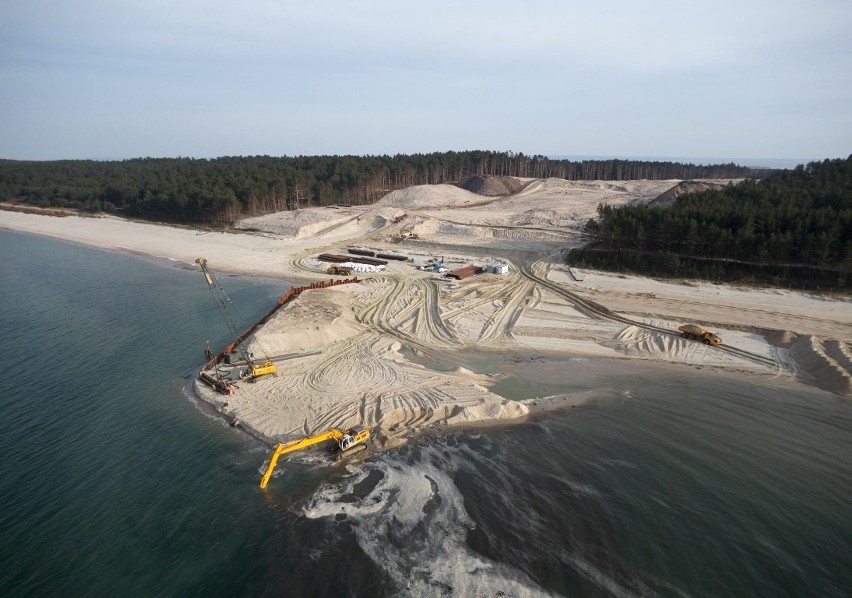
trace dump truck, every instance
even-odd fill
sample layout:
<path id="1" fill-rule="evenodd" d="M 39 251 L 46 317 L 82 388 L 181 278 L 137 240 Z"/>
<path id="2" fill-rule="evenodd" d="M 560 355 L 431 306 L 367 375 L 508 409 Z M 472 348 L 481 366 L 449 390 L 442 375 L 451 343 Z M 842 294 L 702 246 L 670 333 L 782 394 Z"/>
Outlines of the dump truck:
<path id="1" fill-rule="evenodd" d="M 259 485 L 261 489 L 266 488 L 280 456 L 294 451 L 301 450 L 310 446 L 329 440 L 335 441 L 335 448 L 342 455 L 348 455 L 368 449 L 366 443 L 370 438 L 370 429 L 362 426 L 356 426 L 345 430 L 333 428 L 321 433 L 306 437 L 286 443 L 278 444 L 272 455 Z"/>
<path id="2" fill-rule="evenodd" d="M 718 337 L 715 333 L 706 330 L 697 325 L 689 324 L 678 327 L 678 329 L 683 337 L 691 340 L 699 340 L 708 345 L 718 345 L 722 343 L 722 339 Z"/>
<path id="3" fill-rule="evenodd" d="M 333 275 L 350 276 L 352 274 L 350 269 L 344 268 L 336 265 L 332 265 L 327 268 L 326 273 Z"/>

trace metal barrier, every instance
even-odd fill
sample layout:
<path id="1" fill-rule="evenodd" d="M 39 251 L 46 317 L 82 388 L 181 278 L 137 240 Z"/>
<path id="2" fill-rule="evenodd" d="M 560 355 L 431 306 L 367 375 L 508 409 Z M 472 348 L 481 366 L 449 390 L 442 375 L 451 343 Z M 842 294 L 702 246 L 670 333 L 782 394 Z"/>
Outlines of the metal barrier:
<path id="1" fill-rule="evenodd" d="M 224 359 L 226 354 L 232 352 L 235 348 L 264 324 L 282 307 L 297 297 L 303 292 L 308 290 L 321 289 L 327 288 L 344 284 L 351 284 L 360 282 L 357 277 L 344 279 L 334 279 L 327 281 L 316 282 L 306 286 L 296 287 L 291 288 L 277 300 L 276 305 L 249 328 L 237 337 L 234 341 L 229 344 L 217 355 L 203 366 L 202 370 L 208 370 L 219 364 Z"/>

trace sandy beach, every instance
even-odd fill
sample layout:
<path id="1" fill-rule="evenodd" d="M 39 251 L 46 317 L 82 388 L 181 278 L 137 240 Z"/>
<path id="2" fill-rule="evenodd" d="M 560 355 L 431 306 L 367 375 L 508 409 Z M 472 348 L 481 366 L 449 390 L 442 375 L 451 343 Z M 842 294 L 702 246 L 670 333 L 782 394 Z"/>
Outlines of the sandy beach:
<path id="1" fill-rule="evenodd" d="M 429 368 L 429 360 L 473 353 L 515 358 L 540 357 L 536 367 L 552 379 L 566 357 L 605 359 L 614 366 L 637 360 L 742 374 L 777 385 L 794 382 L 814 385 L 841 396 L 852 396 L 852 305 L 848 296 L 824 296 L 779 289 L 756 289 L 690 281 L 663 282 L 646 278 L 588 271 L 569 271 L 564 265 L 565 250 L 583 243 L 578 232 L 602 202 L 615 206 L 651 202 L 680 181 L 584 182 L 544 179 L 523 181 L 524 189 L 510 196 L 485 196 L 448 185 L 419 186 L 392 192 L 375 205 L 306 209 L 246 219 L 231 233 L 140 223 L 113 217 L 59 217 L 0 210 L 0 227 L 194 265 L 195 258 L 206 257 L 211 270 L 301 282 L 328 280 L 327 264 L 316 259 L 322 253 L 344 254 L 350 246 L 405 256 L 407 261 L 389 261 L 384 271 L 359 273 L 360 283 L 304 292 L 280 311 L 247 342 L 248 351 L 274 359 L 279 374 L 240 384 L 235 395 L 221 395 L 199 382 L 195 392 L 226 417 L 264 440 L 274 442 L 355 424 L 372 426 L 379 443 L 389 447 L 433 426 L 469 425 L 521 418 L 530 412 L 531 402 L 510 400 L 490 391 L 503 373 L 478 373 L 465 367 Z M 484 273 L 458 281 L 419 267 L 438 257 L 449 271 L 469 265 L 506 264 L 507 274 Z M 676 328 L 685 323 L 696 323 L 720 335 L 724 344 L 717 348 L 679 337 Z"/>

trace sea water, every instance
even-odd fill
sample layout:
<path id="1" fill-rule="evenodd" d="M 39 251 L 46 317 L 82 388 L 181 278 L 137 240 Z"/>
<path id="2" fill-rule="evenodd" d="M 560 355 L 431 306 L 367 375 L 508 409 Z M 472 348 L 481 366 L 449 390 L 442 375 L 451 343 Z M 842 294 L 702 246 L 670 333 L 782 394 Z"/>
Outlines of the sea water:
<path id="1" fill-rule="evenodd" d="M 283 462 L 265 493 L 256 487 L 268 448 L 230 427 L 194 402 L 186 388 L 201 360 L 205 337 L 217 348 L 229 337 L 197 270 L 0 230 L 0 326 L 4 359 L 0 453 L 0 596 L 307 596 L 311 595 L 600 596 L 847 596 L 852 583 L 852 408 L 848 400 L 798 384 L 769 384 L 677 368 L 599 367 L 595 385 L 589 383 L 590 362 L 565 361 L 565 386 L 524 384 L 522 363 L 512 360 L 513 380 L 503 382 L 499 391 L 525 399 L 561 391 L 585 397 L 576 407 L 546 412 L 524 423 L 483 430 L 447 432 L 422 438 L 405 447 L 330 466 L 321 455 L 311 453 Z M 248 323 L 269 309 L 286 284 L 223 276 L 223 285 Z M 570 379 L 585 379 L 584 388 L 571 388 Z"/>

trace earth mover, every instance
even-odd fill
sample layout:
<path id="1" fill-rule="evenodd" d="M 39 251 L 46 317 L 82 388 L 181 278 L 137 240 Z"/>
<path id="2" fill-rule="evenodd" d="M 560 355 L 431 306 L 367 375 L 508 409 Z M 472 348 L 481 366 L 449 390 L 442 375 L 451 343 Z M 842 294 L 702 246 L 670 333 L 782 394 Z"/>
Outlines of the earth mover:
<path id="1" fill-rule="evenodd" d="M 341 455 L 347 456 L 367 449 L 366 443 L 370 438 L 370 429 L 362 426 L 355 426 L 344 431 L 336 428 L 311 436 L 306 437 L 286 443 L 278 444 L 271 457 L 268 465 L 259 485 L 261 489 L 266 487 L 280 456 L 295 451 L 329 440 L 334 440 Z"/>
<path id="2" fill-rule="evenodd" d="M 696 325 L 690 324 L 678 327 L 678 329 L 681 333 L 681 336 L 691 340 L 699 340 L 708 345 L 718 345 L 722 343 L 722 339 L 718 337 L 715 333 L 706 330 Z"/>
<path id="3" fill-rule="evenodd" d="M 328 274 L 346 276 L 351 276 L 351 270 L 349 269 L 334 265 L 328 267 L 326 271 Z"/>

